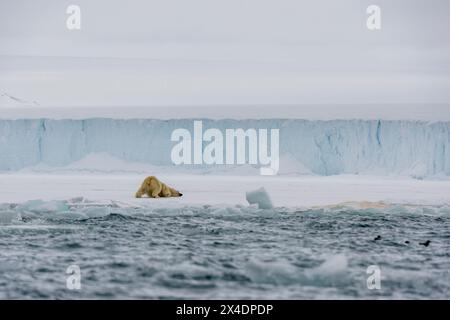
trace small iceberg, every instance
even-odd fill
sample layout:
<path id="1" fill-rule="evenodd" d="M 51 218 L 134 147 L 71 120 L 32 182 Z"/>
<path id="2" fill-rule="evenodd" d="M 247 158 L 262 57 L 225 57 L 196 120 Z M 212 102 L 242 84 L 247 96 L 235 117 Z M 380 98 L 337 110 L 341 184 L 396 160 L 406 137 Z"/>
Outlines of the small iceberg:
<path id="1" fill-rule="evenodd" d="M 269 209 L 273 208 L 273 205 L 270 198 L 268 193 L 267 192 L 264 187 L 262 187 L 256 190 L 246 192 L 246 200 L 247 200 L 249 204 L 257 204 L 259 209 Z"/>

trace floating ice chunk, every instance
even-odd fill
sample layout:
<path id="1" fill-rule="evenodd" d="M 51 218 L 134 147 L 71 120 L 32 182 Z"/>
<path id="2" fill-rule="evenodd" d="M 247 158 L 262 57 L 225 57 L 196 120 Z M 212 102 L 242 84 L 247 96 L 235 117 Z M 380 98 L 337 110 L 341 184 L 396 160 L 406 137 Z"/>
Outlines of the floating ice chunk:
<path id="1" fill-rule="evenodd" d="M 56 212 L 61 212 L 65 211 L 69 209 L 66 202 L 64 201 L 48 201 L 50 202 L 47 202 L 42 206 L 38 209 L 45 211 Z"/>
<path id="2" fill-rule="evenodd" d="M 86 201 L 86 199 L 84 197 L 80 196 L 79 197 L 75 197 L 71 199 L 68 200 L 68 203 L 71 204 L 76 204 L 85 203 Z"/>
<path id="3" fill-rule="evenodd" d="M 46 202 L 42 200 L 31 200 L 17 206 L 19 207 L 16 208 L 21 211 L 42 212 L 60 212 L 68 210 L 68 207 L 65 201 L 50 201 Z"/>
<path id="4" fill-rule="evenodd" d="M 43 204 L 45 202 L 41 200 L 30 200 L 28 201 L 27 201 L 18 205 L 16 209 L 20 211 L 30 211 L 35 208 Z"/>
<path id="5" fill-rule="evenodd" d="M 269 196 L 267 192 L 263 187 L 260 188 L 256 190 L 246 192 L 246 199 L 249 203 L 250 204 L 258 204 L 258 208 L 261 209 L 269 209 L 273 208 L 273 205 Z"/>
<path id="6" fill-rule="evenodd" d="M 7 224 L 11 223 L 15 221 L 21 221 L 21 217 L 19 213 L 14 211 L 1 211 L 0 214 L 0 224 Z"/>

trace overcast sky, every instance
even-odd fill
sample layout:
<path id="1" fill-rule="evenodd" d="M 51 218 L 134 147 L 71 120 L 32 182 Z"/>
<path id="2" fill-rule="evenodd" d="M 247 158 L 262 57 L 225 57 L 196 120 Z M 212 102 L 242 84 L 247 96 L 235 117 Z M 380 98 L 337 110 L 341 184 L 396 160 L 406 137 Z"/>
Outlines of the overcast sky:
<path id="1" fill-rule="evenodd" d="M 362 103 L 450 103 L 450 0 L 310 0 L 151 0 L 77 0 L 65 1 L 0 0 L 0 91 L 49 106 L 132 105 L 261 104 Z M 81 30 L 69 31 L 66 27 L 66 9 L 71 3 L 81 7 Z M 381 30 L 371 31 L 366 28 L 366 9 L 371 3 L 381 7 Z"/>

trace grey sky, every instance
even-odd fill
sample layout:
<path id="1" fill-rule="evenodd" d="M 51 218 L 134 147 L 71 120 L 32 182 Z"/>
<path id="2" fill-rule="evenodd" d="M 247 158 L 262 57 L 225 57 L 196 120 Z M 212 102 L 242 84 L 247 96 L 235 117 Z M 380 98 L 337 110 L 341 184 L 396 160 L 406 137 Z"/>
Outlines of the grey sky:
<path id="1" fill-rule="evenodd" d="M 437 102 L 450 103 L 450 0 L 341 0 L 300 1 L 296 0 L 181 0 L 140 1 L 82 0 L 62 1 L 0 0 L 0 92 L 5 92 L 49 106 L 82 105 L 233 104 L 376 103 L 422 103 Z M 371 4 L 380 5 L 382 12 L 382 30 L 369 32 L 366 27 L 366 7 Z M 66 30 L 66 9 L 69 4 L 79 4 L 82 14 L 82 31 Z"/>

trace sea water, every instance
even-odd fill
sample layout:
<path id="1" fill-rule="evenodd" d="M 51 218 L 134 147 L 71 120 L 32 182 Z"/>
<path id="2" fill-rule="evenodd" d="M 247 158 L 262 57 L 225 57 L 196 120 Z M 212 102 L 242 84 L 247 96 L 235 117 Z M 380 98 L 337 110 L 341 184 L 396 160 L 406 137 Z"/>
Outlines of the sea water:
<path id="1" fill-rule="evenodd" d="M 187 206 L 164 208 L 129 206 L 118 203 L 97 203 L 81 198 L 68 201 L 33 201 L 22 204 L 0 204 L 0 298 L 79 299 L 116 299 L 125 298 L 148 299 L 397 299 L 436 298 L 450 298 L 450 208 L 446 206 L 407 206 L 393 205 L 380 209 L 357 209 L 347 206 L 315 208 L 276 208 L 263 210 L 250 206 Z M 74 289 L 67 285 L 68 267 L 76 265 L 80 271 L 80 289 Z M 380 269 L 380 287 L 370 289 L 367 281 L 371 274 L 366 272 L 371 265 Z M 427 240 L 431 241 L 428 246 L 420 245 Z"/>

